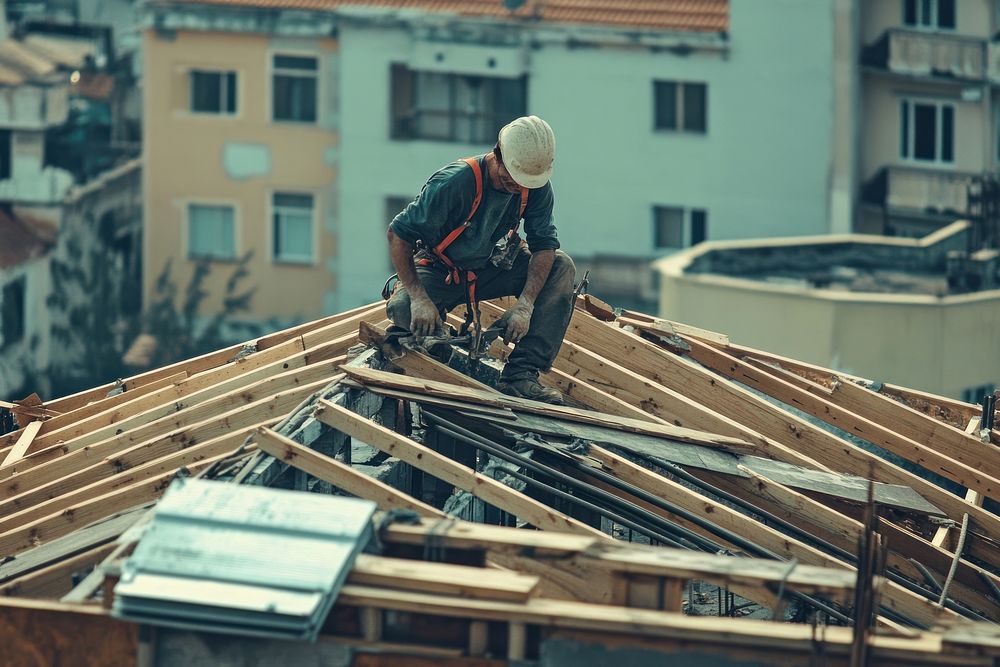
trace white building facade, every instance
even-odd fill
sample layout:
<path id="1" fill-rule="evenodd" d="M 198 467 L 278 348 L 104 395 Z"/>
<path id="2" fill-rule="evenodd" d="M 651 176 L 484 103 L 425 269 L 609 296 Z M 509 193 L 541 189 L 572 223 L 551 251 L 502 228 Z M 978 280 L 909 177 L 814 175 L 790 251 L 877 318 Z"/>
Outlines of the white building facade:
<path id="1" fill-rule="evenodd" d="M 578 28 L 537 23 L 482 21 L 425 13 L 359 9 L 340 12 L 337 81 L 338 124 L 342 130 L 337 162 L 339 256 L 329 266 L 338 275 L 339 309 L 375 299 L 389 268 L 384 236 L 386 226 L 403 202 L 414 196 L 432 171 L 460 157 L 486 152 L 493 146 L 492 113 L 535 114 L 547 119 L 556 131 L 555 216 L 563 247 L 583 265 L 600 256 L 619 258 L 635 267 L 636 276 L 646 275 L 645 261 L 701 241 L 829 233 L 834 202 L 834 57 L 836 0 L 731 0 L 729 33 L 656 33 L 609 27 Z"/>

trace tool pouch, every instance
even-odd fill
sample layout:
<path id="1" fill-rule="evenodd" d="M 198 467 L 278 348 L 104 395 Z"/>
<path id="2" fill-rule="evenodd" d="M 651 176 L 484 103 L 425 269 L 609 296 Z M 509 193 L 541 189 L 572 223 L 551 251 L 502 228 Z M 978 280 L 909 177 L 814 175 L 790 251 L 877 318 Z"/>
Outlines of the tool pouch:
<path id="1" fill-rule="evenodd" d="M 490 263 L 502 271 L 510 270 L 515 262 L 523 244 L 522 240 L 516 233 L 508 237 L 504 237 L 496 244 L 490 258 Z"/>

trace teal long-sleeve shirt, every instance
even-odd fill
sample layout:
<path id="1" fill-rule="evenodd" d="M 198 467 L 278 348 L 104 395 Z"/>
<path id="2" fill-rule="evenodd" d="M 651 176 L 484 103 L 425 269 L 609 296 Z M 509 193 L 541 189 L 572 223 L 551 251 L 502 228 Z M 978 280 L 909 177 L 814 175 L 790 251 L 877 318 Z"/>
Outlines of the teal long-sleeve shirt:
<path id="1" fill-rule="evenodd" d="M 419 240 L 432 249 L 453 230 L 465 223 L 476 194 L 475 176 L 471 167 L 463 160 L 452 163 L 433 174 L 413 201 L 393 219 L 389 227 L 399 238 L 413 245 Z M 517 222 L 521 196 L 495 189 L 490 182 L 484 156 L 478 156 L 483 176 L 482 199 L 469 227 L 447 248 L 446 254 L 458 267 L 471 270 L 481 269 L 487 264 L 496 244 Z M 524 214 L 524 233 L 530 252 L 560 248 L 552 213 L 554 201 L 551 184 L 547 184 L 541 188 L 530 190 Z"/>

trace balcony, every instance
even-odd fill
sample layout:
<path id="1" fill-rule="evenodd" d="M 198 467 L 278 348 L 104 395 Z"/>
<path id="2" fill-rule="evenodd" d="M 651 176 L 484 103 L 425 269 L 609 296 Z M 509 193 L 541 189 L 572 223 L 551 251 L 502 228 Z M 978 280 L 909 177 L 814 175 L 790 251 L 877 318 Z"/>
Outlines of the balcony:
<path id="1" fill-rule="evenodd" d="M 964 216 L 968 209 L 968 187 L 979 174 L 972 173 L 927 169 L 916 167 L 902 167 L 893 166 L 884 168 L 862 188 L 862 201 L 895 210 L 903 210 L 935 216 Z"/>
<path id="2" fill-rule="evenodd" d="M 861 60 L 863 65 L 906 76 L 943 78 L 965 82 L 986 80 L 988 56 L 993 57 L 993 46 L 981 39 L 938 33 L 898 29 L 889 29 L 875 43 L 863 49 Z M 996 71 L 1000 74 L 1000 60 Z M 991 72 L 993 62 L 989 59 Z"/>

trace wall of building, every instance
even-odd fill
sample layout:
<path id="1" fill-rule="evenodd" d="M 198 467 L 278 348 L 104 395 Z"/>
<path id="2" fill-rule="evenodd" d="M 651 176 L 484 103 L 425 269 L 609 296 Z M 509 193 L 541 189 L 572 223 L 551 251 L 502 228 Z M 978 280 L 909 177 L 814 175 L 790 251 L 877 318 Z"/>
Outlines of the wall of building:
<path id="1" fill-rule="evenodd" d="M 1000 328 L 1000 291 L 942 298 L 902 295 L 886 295 L 822 292 L 712 276 L 682 275 L 667 266 L 661 274 L 660 314 L 664 317 L 728 334 L 733 342 L 865 377 L 959 398 L 965 389 L 990 384 L 1000 386 L 1000 357 L 996 356 L 997 332 Z"/>
<path id="2" fill-rule="evenodd" d="M 603 254 L 647 258 L 660 253 L 653 246 L 652 207 L 657 204 L 707 209 L 710 239 L 825 233 L 829 230 L 829 188 L 832 157 L 833 0 L 804 3 L 794 0 L 733 0 L 731 7 L 731 47 L 728 55 L 698 52 L 685 56 L 645 49 L 574 48 L 548 43 L 524 53 L 528 61 L 528 111 L 551 122 L 558 142 L 555 176 L 556 221 L 564 249 L 581 257 Z M 351 25 L 340 26 L 341 127 L 339 229 L 344 251 L 335 260 L 340 283 L 338 307 L 350 307 L 374 298 L 389 270 L 384 237 L 387 220 L 386 197 L 415 195 L 432 171 L 457 158 L 486 151 L 490 145 L 390 140 L 389 69 L 392 62 L 412 62 L 421 48 L 406 29 Z M 708 83 L 708 132 L 704 135 L 654 132 L 653 127 L 653 80 L 658 79 Z M 457 66 L 467 70 L 472 62 L 485 63 L 498 50 L 500 62 L 509 60 L 508 48 L 469 45 Z"/>
<path id="3" fill-rule="evenodd" d="M 861 5 L 862 10 L 863 40 L 865 45 L 875 42 L 887 29 L 903 27 L 903 0 L 862 0 Z M 956 10 L 956 26 L 954 33 L 987 39 L 992 36 L 993 19 L 996 9 L 995 0 L 955 0 Z"/>
<path id="4" fill-rule="evenodd" d="M 253 257 L 248 266 L 252 278 L 243 285 L 255 287 L 252 308 L 257 319 L 311 319 L 331 310 L 334 279 L 323 260 L 336 254 L 333 227 L 335 160 L 338 140 L 334 127 L 338 54 L 335 39 L 291 38 L 229 32 L 160 31 L 149 29 L 144 32 L 145 65 L 143 139 L 145 209 L 144 260 L 144 291 L 148 299 L 166 262 L 172 259 L 174 280 L 182 288 L 188 284 L 195 264 L 186 258 L 186 213 L 188 203 L 222 203 L 234 206 L 237 255 L 252 251 Z M 318 123 L 314 124 L 275 123 L 271 119 L 271 56 L 275 53 L 311 54 L 319 57 Z M 274 191 L 308 193 L 314 195 L 316 262 L 310 265 L 277 264 L 272 261 L 271 196 Z M 187 73 L 192 68 L 237 71 L 238 102 L 236 116 L 196 114 L 189 112 Z M 206 310 L 218 310 L 226 281 L 237 266 L 232 262 L 214 262 L 207 285 L 211 295 Z"/>

